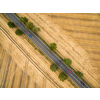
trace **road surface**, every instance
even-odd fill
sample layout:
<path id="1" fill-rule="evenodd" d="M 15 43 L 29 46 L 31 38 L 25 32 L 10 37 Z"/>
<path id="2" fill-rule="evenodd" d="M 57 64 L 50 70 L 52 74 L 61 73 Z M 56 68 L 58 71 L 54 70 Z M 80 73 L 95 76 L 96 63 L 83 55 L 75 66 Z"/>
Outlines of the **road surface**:
<path id="1" fill-rule="evenodd" d="M 88 86 L 86 84 L 82 85 L 81 82 L 82 80 L 76 76 L 76 74 L 74 72 L 70 73 L 69 70 L 72 70 L 62 62 L 61 59 L 58 58 L 53 52 L 49 52 L 49 48 L 34 34 L 33 33 L 32 31 L 29 31 L 25 29 L 25 25 L 23 23 L 19 23 L 19 19 L 12 13 L 6 13 L 7 16 L 21 29 L 34 43 L 48 56 L 54 63 L 58 65 L 58 67 L 70 77 L 80 88 L 88 88 Z M 29 37 L 30 34 L 32 37 Z"/>

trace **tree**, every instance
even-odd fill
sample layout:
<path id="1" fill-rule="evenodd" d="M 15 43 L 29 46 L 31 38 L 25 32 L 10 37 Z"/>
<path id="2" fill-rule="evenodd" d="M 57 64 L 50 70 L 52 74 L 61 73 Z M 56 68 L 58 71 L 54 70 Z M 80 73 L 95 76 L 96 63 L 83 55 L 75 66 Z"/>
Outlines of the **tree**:
<path id="1" fill-rule="evenodd" d="M 22 30 L 18 29 L 15 31 L 15 33 L 16 35 L 21 36 L 23 34 Z"/>
<path id="2" fill-rule="evenodd" d="M 37 31 L 40 31 L 40 28 L 36 27 Z"/>
<path id="3" fill-rule="evenodd" d="M 40 31 L 40 28 L 36 27 L 32 29 L 32 32 L 36 32 Z"/>
<path id="4" fill-rule="evenodd" d="M 50 52 L 51 51 L 55 51 L 57 47 L 57 44 L 53 43 L 51 43 L 49 47 Z"/>
<path id="5" fill-rule="evenodd" d="M 32 30 L 34 26 L 32 22 L 27 22 L 26 25 L 26 29 L 29 30 L 29 29 Z"/>
<path id="6" fill-rule="evenodd" d="M 38 31 L 40 31 L 40 28 L 33 26 L 36 27 L 31 30 L 31 31 L 36 34 L 37 34 Z"/>
<path id="7" fill-rule="evenodd" d="M 72 63 L 73 62 L 69 59 L 63 59 L 63 62 L 68 66 L 70 66 Z"/>
<path id="8" fill-rule="evenodd" d="M 29 20 L 25 17 L 20 17 L 19 20 L 20 24 L 22 21 L 25 25 L 28 21 Z"/>
<path id="9" fill-rule="evenodd" d="M 84 77 L 83 76 L 83 72 L 82 74 L 80 71 L 75 71 L 75 74 L 80 78 Z"/>
<path id="10" fill-rule="evenodd" d="M 54 72 L 56 72 L 58 70 L 58 66 L 54 63 L 50 65 L 50 69 Z"/>
<path id="11" fill-rule="evenodd" d="M 8 22 L 8 26 L 11 28 L 12 28 L 16 27 L 14 23 L 15 22 Z"/>
<path id="12" fill-rule="evenodd" d="M 68 76 L 63 72 L 61 72 L 58 77 L 62 82 L 68 78 Z"/>

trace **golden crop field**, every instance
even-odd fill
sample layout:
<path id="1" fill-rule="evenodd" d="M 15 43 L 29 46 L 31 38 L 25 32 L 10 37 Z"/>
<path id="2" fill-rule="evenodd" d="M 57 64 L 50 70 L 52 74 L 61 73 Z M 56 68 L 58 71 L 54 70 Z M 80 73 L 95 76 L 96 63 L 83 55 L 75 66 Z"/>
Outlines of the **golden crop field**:
<path id="1" fill-rule="evenodd" d="M 84 78 L 87 82 L 91 84 L 95 87 L 100 87 L 100 44 L 100 31 L 99 27 L 100 23 L 100 16 L 97 14 L 59 14 L 51 13 L 53 14 L 46 13 L 48 14 L 30 13 L 26 13 L 28 14 L 22 13 L 18 13 L 19 17 L 23 16 L 27 17 L 29 21 L 33 22 L 34 25 L 38 27 L 40 27 L 41 31 L 37 34 L 40 36 L 45 40 L 48 44 L 54 42 L 57 44 L 57 53 L 63 58 L 69 58 L 73 61 L 72 66 L 75 70 L 78 70 L 84 73 Z"/>
<path id="2" fill-rule="evenodd" d="M 95 70 L 99 70 L 95 72 L 99 75 L 100 75 L 100 15 L 98 14 L 48 14 L 48 15 L 54 22 L 55 23 L 59 24 L 69 35 L 70 36 L 86 51 L 88 53 L 91 65 L 92 65 Z"/>
<path id="3" fill-rule="evenodd" d="M 1 13 L 0 15 L 0 87 L 3 88 L 74 88 L 74 86 L 67 80 L 70 80 L 71 82 L 71 79 L 66 80 L 63 82 L 62 82 L 58 79 L 58 75 L 61 71 L 60 69 L 55 73 L 53 73 L 50 69 L 50 65 L 51 63 L 43 56 L 33 47 L 28 42 L 25 38 L 26 37 L 24 34 L 21 36 L 20 37 L 15 34 L 15 29 L 16 31 L 17 27 L 12 29 L 8 27 L 7 23 L 8 21 Z M 75 85 L 75 83 L 72 83 L 76 86 L 75 87 L 79 87 Z"/>
<path id="4" fill-rule="evenodd" d="M 54 87 L 52 88 L 58 87 L 50 81 L 42 74 L 36 69 L 34 71 L 30 68 L 32 67 L 33 68 L 37 65 L 33 65 L 27 58 L 25 59 L 24 55 L 22 56 L 17 55 L 20 56 L 15 58 L 11 53 L 13 49 L 18 49 L 13 47 L 15 46 L 11 43 L 10 42 L 8 48 L 5 48 L 4 44 L 6 45 L 6 44 L 1 42 L 1 41 L 5 40 L 1 31 L 0 29 L 0 35 L 1 33 L 0 38 L 1 36 L 0 40 L 0 87 L 3 88 L 49 88 Z M 21 57 L 20 61 L 21 60 L 23 61 L 23 65 L 19 65 L 16 59 L 19 59 L 17 58 Z M 25 61 L 22 60 L 24 57 Z M 22 66 L 23 68 L 23 69 L 21 68 Z M 3 39 L 1 39 L 2 37 Z M 19 53 L 21 53 L 20 51 Z M 7 40 L 7 37 L 6 39 Z M 33 71 L 30 71 L 31 70 Z"/>

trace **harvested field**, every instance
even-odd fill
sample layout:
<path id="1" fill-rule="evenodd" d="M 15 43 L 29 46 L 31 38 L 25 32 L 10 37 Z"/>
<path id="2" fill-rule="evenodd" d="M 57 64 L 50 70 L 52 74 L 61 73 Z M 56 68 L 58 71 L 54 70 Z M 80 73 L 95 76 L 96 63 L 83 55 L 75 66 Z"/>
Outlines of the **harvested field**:
<path id="1" fill-rule="evenodd" d="M 97 14 L 54 14 L 56 13 L 50 14 L 43 14 L 33 13 L 35 14 L 30 13 L 26 14 L 22 13 L 17 14 L 21 17 L 22 16 L 23 16 L 27 17 L 29 21 L 33 22 L 34 25 L 38 27 L 40 27 L 41 31 L 37 33 L 39 34 L 38 35 L 42 37 L 48 44 L 54 42 L 57 44 L 57 53 L 63 58 L 70 58 L 72 61 L 73 62 L 72 67 L 76 70 L 78 70 L 84 73 L 84 79 L 95 87 L 100 87 L 100 44 L 99 46 L 100 42 L 100 19 L 99 21 L 100 16 Z"/>
<path id="2" fill-rule="evenodd" d="M 42 55 L 33 47 L 29 43 L 24 37 L 25 37 L 25 35 L 21 36 L 20 37 L 15 35 L 15 33 L 14 33 L 17 28 L 17 27 L 13 29 L 9 28 L 7 24 L 8 20 L 6 19 L 0 14 L 0 50 L 0 71 L 2 71 L 2 73 L 0 73 L 0 87 L 2 88 L 6 87 L 7 88 L 43 88 L 52 88 L 50 87 L 57 88 L 61 88 L 59 87 L 65 88 L 63 87 L 70 88 L 68 87 L 73 88 L 74 86 L 70 84 L 70 82 L 66 80 L 65 82 L 61 82 L 58 78 L 58 74 L 60 70 L 61 72 L 60 68 L 56 73 L 53 73 L 50 69 L 50 65 L 51 63 L 44 58 L 46 57 Z"/>

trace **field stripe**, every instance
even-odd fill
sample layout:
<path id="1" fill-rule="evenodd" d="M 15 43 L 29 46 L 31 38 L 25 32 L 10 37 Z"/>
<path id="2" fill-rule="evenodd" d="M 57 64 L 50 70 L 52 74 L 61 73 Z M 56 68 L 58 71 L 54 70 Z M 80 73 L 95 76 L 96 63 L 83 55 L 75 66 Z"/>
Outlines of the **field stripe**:
<path id="1" fill-rule="evenodd" d="M 90 21 L 99 23 L 100 21 L 97 19 L 89 19 L 83 18 L 85 19 L 81 18 L 72 17 L 64 16 L 60 16 L 56 15 L 58 16 L 54 15 L 49 15 L 53 18 L 58 18 L 59 16 L 59 18 L 71 20 L 71 19 L 76 20 L 80 20 L 87 21 L 91 22 Z"/>
<path id="2" fill-rule="evenodd" d="M 0 29 L 5 33 L 3 34 L 7 34 L 6 35 L 16 46 L 28 59 L 41 73 L 54 85 L 57 87 L 61 87 L 48 75 L 47 74 L 47 73 L 35 63 L 32 59 L 33 58 L 29 58 L 31 57 L 18 45 L 15 41 L 16 40 L 12 40 L 14 39 L 7 33 L 8 32 L 4 30 L 6 29 L 3 29 L 1 26 Z"/>
<path id="3" fill-rule="evenodd" d="M 14 73 L 12 81 L 11 87 L 12 89 L 14 84 L 15 78 L 15 74 L 17 73 L 15 73 L 17 65 L 15 65 Z"/>
<path id="4" fill-rule="evenodd" d="M 27 83 L 26 88 L 28 88 L 30 81 L 30 76 L 28 74 L 27 79 Z"/>
<path id="5" fill-rule="evenodd" d="M 22 83 L 23 71 L 22 71 L 19 84 L 19 88 L 21 88 Z"/>
<path id="6" fill-rule="evenodd" d="M 5 88 L 6 80 L 8 75 L 9 69 L 9 68 L 11 61 L 12 57 L 10 55 L 8 59 L 9 59 L 9 61 L 7 67 L 6 74 L 4 80 L 3 86 L 1 87 Z"/>
<path id="7" fill-rule="evenodd" d="M 6 50 L 3 49 L 1 62 L 0 65 L 0 70 L 4 59 Z"/>

